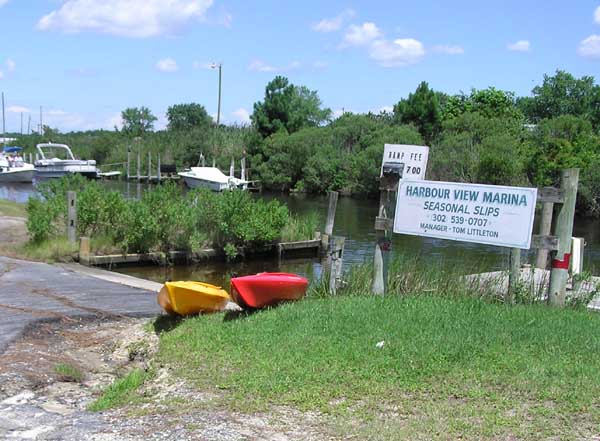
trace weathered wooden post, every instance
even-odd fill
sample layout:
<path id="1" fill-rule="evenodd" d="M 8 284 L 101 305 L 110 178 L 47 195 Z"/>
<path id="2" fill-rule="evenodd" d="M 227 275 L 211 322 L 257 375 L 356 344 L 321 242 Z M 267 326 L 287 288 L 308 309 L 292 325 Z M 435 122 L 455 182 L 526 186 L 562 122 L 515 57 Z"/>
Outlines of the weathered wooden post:
<path id="1" fill-rule="evenodd" d="M 329 276 L 329 294 L 335 295 L 340 287 L 341 285 L 344 247 L 345 241 L 345 237 L 334 237 L 332 247 L 330 253 L 329 252 L 331 262 Z"/>
<path id="2" fill-rule="evenodd" d="M 139 149 L 138 148 L 137 157 L 137 172 L 136 177 L 138 182 L 140 182 L 141 178 L 141 168 L 140 170 L 141 164 L 141 153 Z"/>
<path id="3" fill-rule="evenodd" d="M 160 183 L 161 181 L 161 156 L 159 152 L 157 155 L 157 182 Z"/>
<path id="4" fill-rule="evenodd" d="M 76 198 L 76 192 L 72 191 L 67 191 L 67 234 L 69 243 L 75 243 L 76 241 L 77 215 Z"/>
<path id="5" fill-rule="evenodd" d="M 202 168 L 203 167 L 205 167 L 205 158 L 203 154 L 201 152 L 200 159 Z"/>
<path id="6" fill-rule="evenodd" d="M 390 175 L 382 177 L 380 183 L 380 201 L 378 215 L 375 224 L 377 239 L 374 256 L 374 266 L 372 294 L 383 295 L 387 292 L 388 278 L 388 271 L 391 254 L 391 250 L 393 223 L 396 201 L 395 194 L 398 189 L 398 185 L 401 174 L 396 175 Z"/>
<path id="7" fill-rule="evenodd" d="M 551 232 L 551 228 L 554 206 L 554 202 L 543 202 L 542 207 L 541 217 L 539 229 L 539 236 L 548 236 Z M 546 269 L 547 266 L 548 250 L 544 248 L 539 248 L 537 253 L 536 264 L 536 268 L 542 269 Z"/>
<path id="8" fill-rule="evenodd" d="M 212 161 L 212 166 L 213 168 L 216 167 L 216 161 L 214 157 Z"/>
<path id="9" fill-rule="evenodd" d="M 130 178 L 130 151 L 128 147 L 127 154 L 127 180 L 131 179 Z"/>
<path id="10" fill-rule="evenodd" d="M 148 151 L 148 169 L 147 182 L 150 183 L 152 176 L 152 172 L 151 174 L 152 168 L 151 157 L 151 153 L 152 152 Z"/>
<path id="11" fill-rule="evenodd" d="M 504 298 L 505 304 L 513 303 L 515 296 L 519 286 L 520 278 L 521 256 L 521 250 L 518 248 L 511 248 L 510 253 L 510 264 L 508 289 L 505 293 Z"/>
<path id="12" fill-rule="evenodd" d="M 575 207 L 579 176 L 579 169 L 574 168 L 562 171 L 561 180 L 561 189 L 564 193 L 564 201 L 559 210 L 554 231 L 554 235 L 559 239 L 558 249 L 553 255 L 550 277 L 550 281 L 548 297 L 549 304 L 559 306 L 564 306 L 566 295 L 566 286 L 569 275 L 568 273 L 570 258 Z"/>
<path id="13" fill-rule="evenodd" d="M 241 180 L 246 180 L 246 159 L 245 154 L 244 154 L 241 160 Z"/>
<path id="14" fill-rule="evenodd" d="M 89 265 L 90 257 L 90 238 L 88 237 L 81 237 L 80 239 L 79 256 L 79 262 L 84 265 Z"/>
<path id="15" fill-rule="evenodd" d="M 335 216 L 337 204 L 339 193 L 335 191 L 329 191 L 329 199 L 328 210 L 325 229 L 324 233 L 321 237 L 321 245 L 323 250 L 329 250 L 329 241 L 333 233 L 333 229 L 335 221 Z"/>

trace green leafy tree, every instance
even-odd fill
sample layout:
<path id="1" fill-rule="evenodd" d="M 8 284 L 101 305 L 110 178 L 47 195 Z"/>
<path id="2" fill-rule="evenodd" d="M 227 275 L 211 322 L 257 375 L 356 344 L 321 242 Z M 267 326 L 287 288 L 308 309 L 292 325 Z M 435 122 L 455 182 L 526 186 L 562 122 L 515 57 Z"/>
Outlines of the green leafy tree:
<path id="1" fill-rule="evenodd" d="M 169 130 L 189 130 L 197 128 L 201 128 L 205 129 L 209 127 L 211 123 L 211 119 L 203 105 L 195 103 L 190 103 L 188 104 L 179 104 L 169 107 L 167 111 L 168 127 Z"/>
<path id="2" fill-rule="evenodd" d="M 139 108 L 128 108 L 122 111 L 121 114 L 123 125 L 122 131 L 133 136 L 140 136 L 147 132 L 153 131 L 154 123 L 157 119 L 147 107 L 143 106 Z"/>
<path id="3" fill-rule="evenodd" d="M 570 115 L 579 116 L 589 120 L 597 130 L 600 126 L 600 86 L 595 84 L 593 76 L 584 76 L 578 79 L 568 72 L 557 70 L 554 76 L 544 75 L 543 84 L 535 87 L 532 91 L 533 97 L 519 98 L 519 106 L 530 121 L 535 123 L 547 118 L 555 118 L 562 115 Z"/>
<path id="4" fill-rule="evenodd" d="M 282 76 L 278 76 L 266 85 L 264 101 L 254 103 L 254 109 L 251 119 L 255 128 L 263 137 L 267 137 L 281 130 L 285 130 L 290 134 L 304 127 L 315 127 L 328 120 L 331 114 L 331 109 L 321 109 L 322 104 L 316 91 L 312 91 L 304 86 L 296 86 L 290 83 L 288 79 Z"/>
<path id="5" fill-rule="evenodd" d="M 488 118 L 503 118 L 522 119 L 522 114 L 520 110 L 517 106 L 516 100 L 513 92 L 507 92 L 492 87 L 479 90 L 473 89 L 469 96 L 463 93 L 448 97 L 443 108 L 443 115 L 445 120 L 457 117 L 468 112 L 477 112 Z"/>
<path id="6" fill-rule="evenodd" d="M 430 89 L 427 82 L 423 81 L 419 85 L 414 93 L 409 94 L 409 97 L 398 102 L 394 107 L 394 116 L 397 122 L 404 124 L 412 124 L 416 126 L 426 142 L 430 142 L 439 131 L 441 127 L 442 115 L 438 95 L 434 91 Z"/>

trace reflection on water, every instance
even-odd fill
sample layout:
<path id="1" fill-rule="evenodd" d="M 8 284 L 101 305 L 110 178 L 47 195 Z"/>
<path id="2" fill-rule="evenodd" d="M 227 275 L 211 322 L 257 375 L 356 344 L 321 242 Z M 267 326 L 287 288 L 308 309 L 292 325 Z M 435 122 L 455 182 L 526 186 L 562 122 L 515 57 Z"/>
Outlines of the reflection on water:
<path id="1" fill-rule="evenodd" d="M 318 260 L 305 259 L 279 262 L 275 259 L 252 260 L 254 261 L 226 264 L 222 262 L 204 262 L 197 265 L 162 268 L 153 266 L 112 268 L 117 271 L 150 279 L 160 282 L 167 280 L 203 280 L 227 287 L 229 278 L 236 275 L 244 275 L 264 271 L 282 271 L 299 273 L 314 281 L 320 274 L 321 266 Z M 508 267 L 508 249 L 470 243 L 403 235 L 395 235 L 393 241 L 393 249 L 395 253 L 420 254 L 433 261 L 460 262 L 463 267 L 465 263 L 472 264 L 473 270 L 484 269 L 494 270 Z M 377 214 L 378 205 L 376 200 L 347 198 L 343 197 L 338 200 L 334 234 L 346 237 L 344 263 L 346 268 L 352 264 L 371 262 L 375 241 L 374 220 Z M 586 241 L 585 267 L 593 270 L 596 275 L 600 272 L 600 220 L 576 219 L 574 235 L 578 237 L 584 237 Z M 315 211 L 321 218 L 321 225 L 324 225 L 328 204 L 327 196 L 264 194 L 255 196 L 267 199 L 277 199 L 287 204 L 292 212 L 300 214 Z M 35 190 L 35 186 L 24 184 L 0 185 L 0 197 L 23 203 Z M 121 181 L 105 181 L 104 185 L 114 190 L 122 192 L 127 198 L 140 198 L 148 184 L 128 183 Z"/>

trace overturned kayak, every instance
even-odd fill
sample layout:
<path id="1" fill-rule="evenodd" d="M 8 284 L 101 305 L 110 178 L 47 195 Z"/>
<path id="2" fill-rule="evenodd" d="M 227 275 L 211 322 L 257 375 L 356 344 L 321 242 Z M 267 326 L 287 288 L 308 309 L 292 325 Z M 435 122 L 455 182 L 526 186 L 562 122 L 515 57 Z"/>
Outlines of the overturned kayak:
<path id="1" fill-rule="evenodd" d="M 158 297 L 158 303 L 168 314 L 190 315 L 202 312 L 209 312 L 220 311 L 224 309 L 230 298 L 226 291 L 220 287 L 201 282 L 187 281 L 179 281 L 175 282 L 166 282 L 160 291 Z"/>
<path id="2" fill-rule="evenodd" d="M 301 298 L 305 295 L 308 285 L 308 280 L 295 274 L 283 273 L 258 273 L 260 274 L 234 278 L 231 279 L 231 294 L 234 299 L 241 307 L 260 308 L 283 301 L 296 300 Z"/>

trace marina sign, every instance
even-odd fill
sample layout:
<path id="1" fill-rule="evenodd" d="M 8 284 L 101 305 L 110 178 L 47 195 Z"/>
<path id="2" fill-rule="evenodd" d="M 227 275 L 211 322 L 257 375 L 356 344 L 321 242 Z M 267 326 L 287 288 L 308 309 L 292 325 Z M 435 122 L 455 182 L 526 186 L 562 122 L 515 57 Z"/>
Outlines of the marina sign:
<path id="1" fill-rule="evenodd" d="M 384 154 L 382 164 L 382 169 L 381 173 L 383 176 L 383 164 L 395 164 L 404 163 L 405 165 L 403 175 L 403 179 L 424 179 L 427 165 L 428 157 L 429 147 L 425 146 L 407 145 L 385 144 L 384 149 Z"/>
<path id="2" fill-rule="evenodd" d="M 401 181 L 399 186 L 393 232 L 398 233 L 525 249 L 529 249 L 530 245 L 537 197 L 537 188 L 532 188 L 426 181 L 413 179 Z"/>

